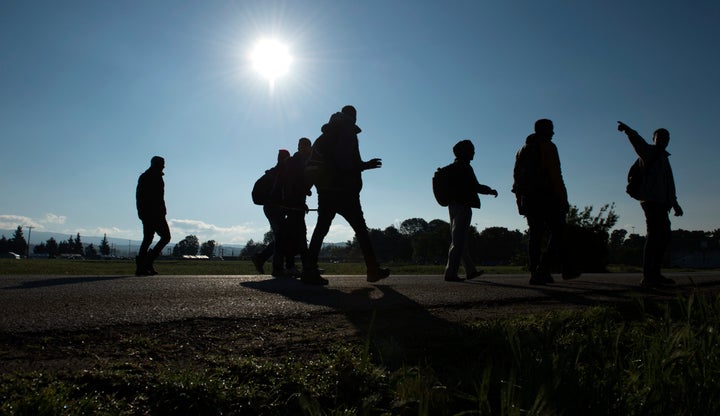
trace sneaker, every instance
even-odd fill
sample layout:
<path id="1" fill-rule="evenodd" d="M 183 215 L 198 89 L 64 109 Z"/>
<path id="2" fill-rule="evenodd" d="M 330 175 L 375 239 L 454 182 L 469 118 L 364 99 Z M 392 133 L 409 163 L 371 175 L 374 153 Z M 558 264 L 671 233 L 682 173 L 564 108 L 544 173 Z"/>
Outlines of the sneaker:
<path id="1" fill-rule="evenodd" d="M 467 274 L 466 279 L 466 280 L 470 280 L 481 276 L 485 273 L 484 272 L 483 270 L 476 270 L 472 272 Z"/>
<path id="2" fill-rule="evenodd" d="M 662 275 L 660 275 L 657 279 L 657 283 L 661 285 L 674 285 L 677 283 L 672 279 L 668 278 Z"/>
<path id="3" fill-rule="evenodd" d="M 265 274 L 264 269 L 264 261 L 261 260 L 257 254 L 253 254 L 251 258 L 253 264 L 258 274 Z"/>
<path id="4" fill-rule="evenodd" d="M 295 278 L 300 278 L 302 275 L 302 273 L 294 266 L 287 269 L 286 268 L 285 275 L 286 277 Z"/>
<path id="5" fill-rule="evenodd" d="M 317 269 L 312 269 L 314 270 L 303 271 L 301 279 L 302 282 L 309 285 L 326 285 L 330 282 L 321 276 Z"/>
<path id="6" fill-rule="evenodd" d="M 569 269 L 571 270 L 563 270 L 562 275 L 562 279 L 565 280 L 570 280 L 575 279 L 581 276 L 581 272 L 578 271 L 573 269 Z"/>
<path id="7" fill-rule="evenodd" d="M 372 272 L 368 271 L 367 276 L 367 281 L 370 282 L 376 282 L 383 279 L 387 278 L 390 274 L 390 270 L 386 268 L 380 268 L 377 270 Z"/>
<path id="8" fill-rule="evenodd" d="M 450 282 L 461 282 L 465 280 L 461 278 L 456 275 L 452 276 L 445 276 L 444 279 L 445 281 Z"/>
<path id="9" fill-rule="evenodd" d="M 536 271 L 531 273 L 531 277 L 529 281 L 530 285 L 543 285 L 551 283 L 554 283 L 554 280 L 549 272 Z"/>

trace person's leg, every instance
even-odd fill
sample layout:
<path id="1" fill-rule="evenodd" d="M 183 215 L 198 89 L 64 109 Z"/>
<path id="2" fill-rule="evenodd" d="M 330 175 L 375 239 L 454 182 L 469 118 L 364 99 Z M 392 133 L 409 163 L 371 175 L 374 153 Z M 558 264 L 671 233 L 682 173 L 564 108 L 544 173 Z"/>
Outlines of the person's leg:
<path id="1" fill-rule="evenodd" d="M 307 283 L 312 284 L 327 284 L 327 280 L 323 279 L 320 275 L 318 268 L 318 260 L 323 241 L 328 232 L 336 213 L 336 194 L 325 191 L 318 191 L 318 217 L 303 264 L 303 273 L 302 280 Z"/>
<path id="2" fill-rule="evenodd" d="M 668 212 L 662 204 L 647 202 L 641 204 L 645 214 L 647 230 L 643 256 L 643 284 L 647 284 L 662 283 L 661 267 L 665 252 L 669 243 L 671 234 Z"/>
<path id="3" fill-rule="evenodd" d="M 142 220 L 143 230 L 143 238 L 136 259 L 136 276 L 145 276 L 151 274 L 147 267 L 148 252 L 149 248 L 152 243 L 155 233 L 153 224 L 148 220 Z"/>
<path id="4" fill-rule="evenodd" d="M 579 277 L 581 273 L 577 270 L 568 255 L 566 236 L 566 213 L 559 209 L 553 209 L 547 216 L 547 225 L 549 230 L 548 247 L 545 258 L 541 261 L 541 268 L 549 273 L 555 266 L 561 266 L 562 278 L 565 280 L 573 279 Z"/>
<path id="5" fill-rule="evenodd" d="M 529 236 L 528 243 L 528 248 L 529 270 L 531 272 L 531 276 L 537 271 L 540 265 L 541 257 L 541 247 L 545 225 L 542 216 L 534 212 L 526 215 L 528 226 L 528 232 Z"/>
<path id="6" fill-rule="evenodd" d="M 465 270 L 466 278 L 469 280 L 480 276 L 484 273 L 482 270 L 478 270 L 475 265 L 471 254 L 470 245 L 470 237 L 471 235 L 470 230 L 470 226 L 472 222 L 472 208 L 468 207 L 467 213 L 468 217 L 467 222 L 467 226 L 464 241 L 465 241 L 464 246 L 462 259 L 462 263 Z"/>
<path id="7" fill-rule="evenodd" d="M 273 243 L 272 266 L 271 275 L 275 277 L 279 277 L 284 275 L 284 232 L 283 227 L 285 219 L 285 211 L 276 207 L 268 207 L 264 210 L 268 219 L 273 233 Z"/>
<path id="8" fill-rule="evenodd" d="M 457 204 L 451 204 L 448 208 L 450 217 L 451 235 L 451 243 L 448 252 L 448 259 L 444 275 L 446 281 L 458 280 L 458 272 L 461 261 L 463 261 L 466 253 L 466 242 L 471 219 L 471 207 Z"/>
<path id="9" fill-rule="evenodd" d="M 147 259 L 147 268 L 149 272 L 153 275 L 157 274 L 154 268 L 153 264 L 156 259 L 162 252 L 165 246 L 169 243 L 171 239 L 171 235 L 170 231 L 169 226 L 165 218 L 163 218 L 158 220 L 155 226 L 155 232 L 160 236 L 160 240 L 156 243 L 152 250 L 149 251 Z"/>
<path id="10" fill-rule="evenodd" d="M 369 236 L 368 228 L 365 221 L 360 202 L 359 194 L 348 193 L 342 195 L 339 205 L 338 213 L 344 217 L 354 231 L 366 265 L 368 281 L 374 282 L 389 276 L 389 270 L 381 268 L 377 258 Z"/>

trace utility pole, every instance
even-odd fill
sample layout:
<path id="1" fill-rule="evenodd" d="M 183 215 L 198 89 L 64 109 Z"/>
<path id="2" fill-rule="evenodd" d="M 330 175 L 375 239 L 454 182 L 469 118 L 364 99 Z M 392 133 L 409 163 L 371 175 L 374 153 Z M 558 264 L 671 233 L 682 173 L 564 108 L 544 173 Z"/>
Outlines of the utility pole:
<path id="1" fill-rule="evenodd" d="M 28 230 L 27 250 L 27 257 L 29 260 L 30 256 L 30 240 L 31 232 L 34 227 L 32 226 L 27 226 Z"/>

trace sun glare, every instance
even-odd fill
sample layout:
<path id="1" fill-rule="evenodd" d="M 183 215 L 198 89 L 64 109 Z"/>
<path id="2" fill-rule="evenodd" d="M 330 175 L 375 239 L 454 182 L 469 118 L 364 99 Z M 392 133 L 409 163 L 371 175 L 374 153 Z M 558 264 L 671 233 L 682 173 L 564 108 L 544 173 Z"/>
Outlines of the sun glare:
<path id="1" fill-rule="evenodd" d="M 287 46 L 279 41 L 271 39 L 262 39 L 256 43 L 250 55 L 251 62 L 254 68 L 260 75 L 265 77 L 272 85 L 276 79 L 285 75 L 288 73 L 292 59 Z"/>

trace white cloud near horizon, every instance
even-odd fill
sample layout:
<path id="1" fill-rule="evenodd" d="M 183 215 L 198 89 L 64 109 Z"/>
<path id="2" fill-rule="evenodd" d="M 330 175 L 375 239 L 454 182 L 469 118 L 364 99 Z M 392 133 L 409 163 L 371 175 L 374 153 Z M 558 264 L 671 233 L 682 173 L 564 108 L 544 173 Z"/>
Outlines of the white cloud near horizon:
<path id="1" fill-rule="evenodd" d="M 42 221 L 43 223 L 50 224 L 63 224 L 66 222 L 67 218 L 66 216 L 57 215 L 52 213 L 47 213 L 44 221 Z"/>
<path id="2" fill-rule="evenodd" d="M 0 214 L 0 229 L 16 230 L 18 226 L 25 228 L 29 226 L 40 228 L 42 228 L 42 225 L 28 217 L 19 215 L 5 214 Z"/>
<path id="3" fill-rule="evenodd" d="M 244 244 L 258 234 L 264 235 L 266 227 L 258 228 L 247 224 L 224 227 L 210 224 L 200 220 L 184 219 L 173 219 L 168 220 L 170 227 L 173 242 L 181 241 L 185 236 L 194 235 L 202 242 L 210 240 L 215 240 L 217 244 Z"/>

